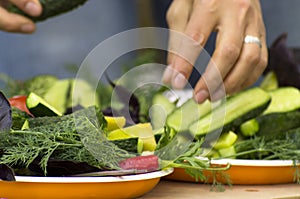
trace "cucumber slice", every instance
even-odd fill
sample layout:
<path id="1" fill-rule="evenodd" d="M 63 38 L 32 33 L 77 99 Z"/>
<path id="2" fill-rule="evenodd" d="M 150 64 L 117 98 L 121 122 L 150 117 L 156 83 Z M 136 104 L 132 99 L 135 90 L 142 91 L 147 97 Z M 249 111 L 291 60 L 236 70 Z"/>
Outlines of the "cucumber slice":
<path id="1" fill-rule="evenodd" d="M 83 106 L 84 107 L 94 106 L 95 105 L 99 107 L 100 105 L 100 100 L 97 94 L 96 95 L 96 90 L 86 81 L 82 79 L 70 79 L 69 81 L 70 83 L 69 98 L 66 105 L 68 109 L 68 107 L 73 107 L 79 105 Z"/>
<path id="2" fill-rule="evenodd" d="M 242 124 L 241 125 L 239 129 L 243 136 L 249 137 L 254 135 L 258 132 L 259 128 L 259 125 L 256 119 L 255 118 L 250 120 L 249 120 L 245 122 Z"/>
<path id="3" fill-rule="evenodd" d="M 70 82 L 68 79 L 64 79 L 62 80 L 57 80 L 48 90 L 43 97 L 48 103 L 60 112 L 63 113 L 65 113 L 67 106 L 66 108 L 70 87 Z"/>
<path id="4" fill-rule="evenodd" d="M 233 159 L 234 157 L 235 159 L 236 151 L 234 146 L 229 146 L 231 147 L 223 148 L 219 149 L 218 152 L 221 158 L 222 157 L 227 158 L 229 157 Z"/>
<path id="5" fill-rule="evenodd" d="M 201 104 L 197 104 L 193 99 L 190 99 L 187 101 L 181 106 L 176 109 L 168 116 L 167 121 L 167 125 L 177 131 L 186 131 L 192 122 L 201 118 L 210 112 L 212 108 L 212 103 L 208 100 L 207 100 Z"/>
<path id="6" fill-rule="evenodd" d="M 226 101 L 215 109 L 210 113 L 202 118 L 191 124 L 189 131 L 193 135 L 197 138 L 201 137 L 206 134 L 220 131 L 222 132 L 226 132 L 233 129 L 237 127 L 244 122 L 255 117 L 259 115 L 266 109 L 270 102 L 271 98 L 269 94 L 263 90 L 257 87 L 256 87 L 241 92 L 235 95 L 228 97 Z M 226 114 L 223 113 L 226 109 Z"/>
<path id="7" fill-rule="evenodd" d="M 174 110 L 175 106 L 175 104 L 169 101 L 169 99 L 162 94 L 164 93 L 159 93 L 155 95 L 152 100 L 152 105 L 150 111 L 151 124 L 152 124 L 154 130 L 159 129 L 165 126 L 167 116 Z"/>
<path id="8" fill-rule="evenodd" d="M 35 93 L 31 92 L 28 96 L 26 100 L 26 104 L 29 110 L 35 117 L 52 116 L 62 116 L 62 113 L 56 109 L 43 99 Z"/>
<path id="9" fill-rule="evenodd" d="M 226 132 L 222 133 L 222 134 L 217 141 L 217 142 L 210 144 L 214 147 L 213 148 L 218 150 L 222 148 L 227 148 L 233 145 L 236 141 L 238 137 L 233 131 L 228 131 L 230 132 Z"/>
<path id="10" fill-rule="evenodd" d="M 286 112 L 296 110 L 300 108 L 300 94 L 299 89 L 298 89 L 294 87 L 282 87 L 275 90 L 269 92 L 270 95 L 272 100 L 269 106 L 264 112 L 263 114 L 267 114 L 277 112 Z"/>

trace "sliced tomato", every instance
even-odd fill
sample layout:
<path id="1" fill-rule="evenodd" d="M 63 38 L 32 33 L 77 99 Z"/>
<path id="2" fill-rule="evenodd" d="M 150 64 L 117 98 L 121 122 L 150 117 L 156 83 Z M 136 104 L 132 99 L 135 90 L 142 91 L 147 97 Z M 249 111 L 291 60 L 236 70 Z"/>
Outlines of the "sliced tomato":
<path id="1" fill-rule="evenodd" d="M 9 102 L 11 106 L 19 109 L 22 111 L 26 112 L 27 114 L 31 115 L 31 114 L 28 109 L 26 105 L 26 102 L 27 96 L 23 95 L 17 95 L 19 96 L 15 96 L 11 98 L 9 98 Z"/>
<path id="2" fill-rule="evenodd" d="M 155 171 L 159 169 L 159 160 L 157 156 L 155 155 L 148 155 L 146 156 L 139 156 L 126 159 L 120 162 L 119 164 L 122 169 L 130 169 L 143 170 L 148 172 L 153 171 Z"/>

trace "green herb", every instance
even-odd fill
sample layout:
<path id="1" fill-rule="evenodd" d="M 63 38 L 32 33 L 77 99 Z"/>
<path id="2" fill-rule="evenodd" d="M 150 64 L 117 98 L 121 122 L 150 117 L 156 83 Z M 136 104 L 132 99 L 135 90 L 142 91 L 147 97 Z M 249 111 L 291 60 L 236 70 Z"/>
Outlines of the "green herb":
<path id="1" fill-rule="evenodd" d="M 50 117 L 40 118 L 34 123 L 34 119 L 29 120 L 30 128 L 25 130 L 19 130 L 1 131 L 0 136 L 1 141 L 0 146 L 1 154 L 0 163 L 9 165 L 13 167 L 27 167 L 34 161 L 38 159 L 41 168 L 46 176 L 47 172 L 47 164 L 50 158 L 67 160 L 85 162 L 92 166 L 104 169 L 118 169 L 119 167 L 118 163 L 125 158 L 132 157 L 128 152 L 119 148 L 107 140 L 103 129 L 106 125 L 104 121 L 103 116 L 99 111 L 96 111 L 94 107 L 90 107 L 73 113 L 73 114 L 60 117 Z M 98 115 L 97 117 L 86 117 L 94 113 Z"/>

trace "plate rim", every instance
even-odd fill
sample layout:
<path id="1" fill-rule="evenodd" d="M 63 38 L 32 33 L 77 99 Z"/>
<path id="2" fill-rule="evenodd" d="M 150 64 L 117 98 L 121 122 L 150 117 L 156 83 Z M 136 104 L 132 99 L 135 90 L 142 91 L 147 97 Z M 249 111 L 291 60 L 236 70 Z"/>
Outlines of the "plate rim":
<path id="1" fill-rule="evenodd" d="M 210 161 L 213 164 L 220 164 L 222 165 L 229 164 L 232 166 L 244 166 L 261 167 L 281 167 L 285 166 L 288 167 L 295 166 L 293 160 L 257 160 L 239 159 L 214 159 Z M 299 160 L 296 164 L 298 167 L 300 164 Z"/>
<path id="2" fill-rule="evenodd" d="M 172 168 L 167 168 L 162 170 L 146 173 L 129 175 L 119 176 L 90 176 L 92 177 L 86 176 L 88 177 L 82 176 L 78 176 L 70 177 L 72 176 L 62 177 L 53 177 L 33 176 L 16 176 L 16 181 L 13 182 L 37 183 L 112 183 L 117 182 L 136 181 L 147 180 L 164 177 L 165 176 L 170 174 L 175 170 Z M 4 182 L 6 181 L 1 181 Z"/>

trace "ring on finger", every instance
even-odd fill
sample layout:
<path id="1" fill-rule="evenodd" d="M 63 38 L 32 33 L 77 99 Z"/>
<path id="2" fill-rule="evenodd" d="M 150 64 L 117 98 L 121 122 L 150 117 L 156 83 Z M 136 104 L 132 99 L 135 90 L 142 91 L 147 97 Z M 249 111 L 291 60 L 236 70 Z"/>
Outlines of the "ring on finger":
<path id="1" fill-rule="evenodd" d="M 262 44 L 259 38 L 251 35 L 246 35 L 246 37 L 244 39 L 244 43 L 247 43 L 245 44 L 249 43 L 253 43 L 257 44 L 261 49 L 262 45 Z"/>

